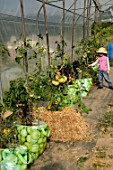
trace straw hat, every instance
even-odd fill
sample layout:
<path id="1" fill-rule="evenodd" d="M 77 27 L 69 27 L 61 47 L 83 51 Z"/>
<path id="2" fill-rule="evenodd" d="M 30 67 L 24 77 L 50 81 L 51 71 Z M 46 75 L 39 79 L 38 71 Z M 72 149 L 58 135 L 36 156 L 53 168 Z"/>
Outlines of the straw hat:
<path id="1" fill-rule="evenodd" d="M 103 53 L 101 54 L 107 54 L 107 50 L 103 47 L 100 47 L 96 52 L 97 53 L 101 53 L 99 54 Z"/>

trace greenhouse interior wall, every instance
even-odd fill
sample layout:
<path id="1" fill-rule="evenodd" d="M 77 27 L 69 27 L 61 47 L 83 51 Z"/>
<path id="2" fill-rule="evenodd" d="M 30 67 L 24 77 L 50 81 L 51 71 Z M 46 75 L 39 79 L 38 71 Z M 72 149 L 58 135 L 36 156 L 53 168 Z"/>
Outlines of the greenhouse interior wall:
<path id="1" fill-rule="evenodd" d="M 1 75 L 0 84 L 2 84 L 2 86 L 3 90 L 7 90 L 9 87 L 10 80 L 13 80 L 23 74 L 21 69 L 14 61 L 16 55 L 15 50 L 15 46 L 14 41 L 18 38 L 19 38 L 22 33 L 22 26 L 21 13 L 20 4 L 19 0 L 0 0 L 0 42 L 6 45 L 9 51 L 10 55 L 10 57 L 5 56 L 4 59 L 1 55 L 0 62 L 0 71 Z M 23 0 L 23 5 L 24 9 L 26 32 L 27 38 L 28 38 L 32 39 L 33 43 L 37 41 L 37 36 L 38 34 L 42 34 L 44 39 L 43 38 L 43 43 L 46 47 L 46 32 L 42 5 L 42 1 L 40 0 Z M 50 50 L 52 51 L 54 50 L 56 46 L 55 42 L 60 40 L 61 31 L 62 23 L 62 0 L 56 1 L 48 0 L 50 1 L 45 1 L 46 8 L 47 14 L 48 28 L 49 32 Z M 67 45 L 65 49 L 66 52 L 70 52 L 71 48 L 72 34 L 72 26 L 73 12 L 73 8 L 74 0 L 65 0 L 65 25 L 64 38 Z M 76 3 L 75 29 L 75 33 L 74 42 L 75 44 L 83 38 L 83 11 L 84 5 L 83 0 L 77 0 Z M 90 22 L 90 26 L 94 21 L 94 12 L 95 8 L 94 3 L 95 2 L 101 6 L 104 11 L 104 19 L 112 21 L 113 15 L 112 11 L 113 9 L 113 0 L 109 1 L 105 0 L 94 1 L 92 0 L 91 3 L 91 17 L 89 20 Z M 46 58 L 42 58 L 42 69 L 43 71 L 47 63 L 47 56 Z M 0 96 L 2 92 L 0 85 Z M 30 66 L 32 67 L 33 62 Z M 75 54 L 75 58 L 76 60 L 76 56 Z"/>

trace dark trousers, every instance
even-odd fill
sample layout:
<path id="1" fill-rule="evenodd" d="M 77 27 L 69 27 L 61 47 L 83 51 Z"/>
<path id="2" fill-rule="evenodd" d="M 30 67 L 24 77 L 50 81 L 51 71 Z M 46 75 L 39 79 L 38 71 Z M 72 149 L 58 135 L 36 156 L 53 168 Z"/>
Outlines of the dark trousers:
<path id="1" fill-rule="evenodd" d="M 112 86 L 112 83 L 110 82 L 109 75 L 106 71 L 99 70 L 98 75 L 99 82 L 99 86 L 103 86 L 103 77 L 108 84 L 108 87 Z"/>

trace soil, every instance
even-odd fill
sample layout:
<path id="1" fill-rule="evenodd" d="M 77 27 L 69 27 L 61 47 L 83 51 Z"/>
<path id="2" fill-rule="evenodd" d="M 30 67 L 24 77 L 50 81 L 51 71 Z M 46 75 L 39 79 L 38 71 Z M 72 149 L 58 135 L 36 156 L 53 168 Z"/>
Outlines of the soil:
<path id="1" fill-rule="evenodd" d="M 82 136 L 86 136 L 84 137 L 86 138 L 78 138 L 78 141 L 76 136 L 72 138 L 69 140 L 71 138 L 65 138 L 65 134 L 63 139 L 61 139 L 61 137 L 57 135 L 57 133 L 48 140 L 46 149 L 45 150 L 42 155 L 40 155 L 38 159 L 28 168 L 31 170 L 85 170 L 113 170 L 113 126 L 108 126 L 110 127 L 106 130 L 104 126 L 100 129 L 98 129 L 99 124 L 99 120 L 103 117 L 105 113 L 111 113 L 112 116 L 113 114 L 113 90 L 109 89 L 107 86 L 106 82 L 104 82 L 104 88 L 102 89 L 97 89 L 97 86 L 92 86 L 89 93 L 87 97 L 83 99 L 84 104 L 89 108 L 90 108 L 90 110 L 88 114 L 84 113 L 79 113 L 80 119 L 79 117 L 80 122 L 77 126 L 81 127 L 81 131 L 82 131 L 86 134 L 85 135 L 81 132 L 82 133 L 78 133 Z M 113 82 L 113 68 L 111 68 L 110 80 Z M 75 120 L 72 124 L 76 124 Z M 81 122 L 83 122 L 84 126 L 82 126 Z M 76 134 L 73 130 L 72 128 L 71 131 Z M 85 128 L 87 124 L 88 125 L 86 129 L 83 129 Z M 51 121 L 49 121 L 49 122 L 51 126 Z M 71 109 L 71 113 L 74 113 L 73 112 Z M 58 120 L 59 115 L 56 119 Z M 69 117 L 66 118 L 69 120 Z M 72 114 L 72 118 L 74 115 Z M 74 129 L 76 126 L 73 127 Z M 62 140 L 57 140 L 60 139 Z"/>

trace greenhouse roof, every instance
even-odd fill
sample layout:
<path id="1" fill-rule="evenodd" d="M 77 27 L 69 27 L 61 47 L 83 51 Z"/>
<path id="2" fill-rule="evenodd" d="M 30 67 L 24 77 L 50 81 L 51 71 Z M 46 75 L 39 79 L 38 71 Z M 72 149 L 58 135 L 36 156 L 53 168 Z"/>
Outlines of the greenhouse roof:
<path id="1" fill-rule="evenodd" d="M 113 0 L 60 0 L 0 0 L 0 41 L 4 43 L 8 43 L 17 37 L 22 34 L 22 20 L 21 7 L 20 2 L 22 1 L 23 3 L 24 15 L 24 19 L 26 24 L 26 31 L 27 37 L 32 37 L 33 40 L 36 35 L 41 34 L 45 37 L 45 26 L 44 13 L 43 2 L 45 2 L 47 20 L 48 24 L 49 35 L 52 36 L 53 40 L 51 44 L 53 44 L 54 38 L 56 42 L 56 36 L 60 36 L 62 31 L 63 11 L 64 8 L 64 21 L 65 33 L 65 37 L 71 42 L 71 28 L 73 24 L 73 15 L 74 17 L 74 22 L 75 26 L 74 26 L 76 37 L 76 42 L 80 40 L 84 36 L 84 32 L 83 31 L 85 26 L 90 33 L 90 27 L 92 23 L 100 21 L 104 22 L 113 22 Z"/>
<path id="2" fill-rule="evenodd" d="M 98 19 L 100 19 L 100 15 L 102 20 L 111 21 L 112 23 L 113 19 L 113 0 L 88 0 L 90 7 L 91 5 L 90 11 L 90 15 L 89 20 L 93 22 L 94 20 L 94 16 L 95 6 L 96 4 L 97 9 L 101 15 L 100 14 Z M 19 0 L 0 0 L 0 19 L 9 20 L 19 20 L 21 16 L 20 5 L 20 4 Z M 39 16 L 39 21 L 43 21 L 44 19 L 43 15 L 42 0 L 23 0 L 24 11 L 25 19 L 36 21 L 38 16 Z M 63 1 L 61 0 L 45 0 L 47 14 L 48 22 L 57 23 L 61 23 L 62 19 L 62 7 Z M 65 0 L 65 23 L 70 24 L 72 23 L 72 17 L 74 10 L 74 0 Z M 83 13 L 84 5 L 83 0 L 76 0 L 76 11 L 75 22 L 79 23 L 77 24 L 82 24 L 82 20 L 84 16 L 85 17 Z"/>

